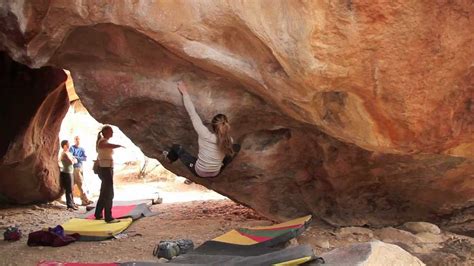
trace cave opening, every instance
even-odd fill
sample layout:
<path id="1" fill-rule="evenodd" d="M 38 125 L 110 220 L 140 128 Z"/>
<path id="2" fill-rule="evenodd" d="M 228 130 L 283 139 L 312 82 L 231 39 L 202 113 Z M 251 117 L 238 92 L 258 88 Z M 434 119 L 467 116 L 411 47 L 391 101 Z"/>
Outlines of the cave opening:
<path id="1" fill-rule="evenodd" d="M 96 159 L 95 146 L 96 135 L 103 125 L 91 116 L 74 91 L 71 75 L 62 69 L 51 67 L 34 69 L 15 61 L 5 53 L 0 53 L 0 69 L 5 71 L 0 71 L 0 94 L 3 102 L 0 106 L 0 122 L 7 127 L 2 132 L 0 162 L 0 230 L 6 232 L 14 228 L 23 232 L 19 242 L 0 241 L 0 264 L 11 262 L 30 265 L 47 260 L 73 261 L 96 260 L 113 261 L 152 260 L 152 253 L 149 248 L 160 240 L 190 238 L 197 246 L 214 236 L 237 227 L 246 227 L 271 224 L 272 222 L 248 208 L 238 204 L 215 192 L 197 184 L 184 184 L 185 179 L 165 170 L 158 161 L 148 157 L 117 127 L 113 127 L 115 133 L 111 141 L 124 145 L 125 149 L 115 152 L 115 201 L 133 201 L 161 197 L 164 203 L 148 206 L 155 215 L 134 221 L 124 234 L 104 242 L 82 242 L 72 245 L 70 251 L 58 253 L 48 249 L 26 248 L 30 233 L 36 233 L 65 224 L 86 214 L 89 206 L 79 206 L 79 210 L 68 210 L 60 198 L 63 192 L 60 186 L 58 161 L 60 140 L 68 140 L 72 145 L 75 136 L 80 136 L 80 146 L 84 147 L 88 157 L 83 167 L 85 185 L 88 198 L 96 202 L 100 185 L 99 177 L 92 173 L 92 160 Z M 22 252 L 21 258 L 10 258 L 7 254 Z M 76 205 L 82 202 L 77 194 Z M 95 252 L 83 252 L 90 249 Z"/>
<path id="2" fill-rule="evenodd" d="M 191 181 L 168 170 L 157 159 L 146 156 L 140 148 L 118 127 L 112 124 L 114 135 L 111 139 L 111 143 L 121 144 L 125 147 L 114 151 L 114 177 L 115 201 L 127 201 L 151 199 L 171 203 L 179 202 L 217 200 L 227 199 L 226 197 Z M 59 134 L 59 141 L 68 140 L 71 146 L 75 143 L 77 136 L 80 142 L 79 146 L 83 148 L 87 156 L 87 160 L 83 162 L 83 171 L 82 193 L 78 184 L 74 183 L 74 199 L 77 204 L 82 203 L 81 194 L 85 193 L 88 199 L 96 202 L 99 196 L 101 182 L 97 175 L 93 173 L 93 162 L 97 157 L 95 145 L 98 133 L 105 124 L 98 122 L 88 111 L 75 91 L 73 79 L 69 71 L 65 70 L 67 76 L 66 85 L 70 106 L 62 122 Z M 157 158 L 162 160 L 165 158 Z"/>

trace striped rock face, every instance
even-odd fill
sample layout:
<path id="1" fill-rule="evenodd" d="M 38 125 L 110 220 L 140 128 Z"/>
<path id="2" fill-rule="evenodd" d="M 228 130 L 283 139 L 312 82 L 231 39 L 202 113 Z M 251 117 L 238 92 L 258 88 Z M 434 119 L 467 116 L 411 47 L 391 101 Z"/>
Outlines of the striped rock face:
<path id="1" fill-rule="evenodd" d="M 26 203 L 56 199 L 60 196 L 59 173 L 57 159 L 59 144 L 58 135 L 61 123 L 69 107 L 68 96 L 64 83 L 67 75 L 62 70 L 51 67 L 43 67 L 39 69 L 33 69 L 13 61 L 4 52 L 0 52 L 0 121 L 1 125 L 0 144 L 0 202 L 6 199 L 19 203 Z"/>
<path id="2" fill-rule="evenodd" d="M 413 0 L 383 1 L 202 1 L 140 1 L 120 2 L 86 1 L 35 1 L 18 3 L 8 2 L 0 4 L 0 50 L 6 50 L 16 60 L 34 67 L 49 65 L 70 70 L 79 96 L 92 115 L 101 122 L 118 125 L 149 157 L 158 157 L 161 150 L 179 142 L 192 152 L 197 153 L 197 140 L 176 88 L 176 82 L 182 79 L 188 83 L 191 96 L 202 119 L 208 122 L 215 113 L 226 113 L 231 121 L 233 138 L 242 144 L 242 150 L 230 166 L 216 179 L 206 180 L 193 177 L 180 164 L 164 165 L 169 169 L 254 208 L 266 216 L 277 220 L 311 213 L 337 224 L 383 224 L 418 219 L 443 222 L 450 220 L 467 221 L 473 212 L 474 192 L 474 6 L 468 1 L 417 1 Z"/>

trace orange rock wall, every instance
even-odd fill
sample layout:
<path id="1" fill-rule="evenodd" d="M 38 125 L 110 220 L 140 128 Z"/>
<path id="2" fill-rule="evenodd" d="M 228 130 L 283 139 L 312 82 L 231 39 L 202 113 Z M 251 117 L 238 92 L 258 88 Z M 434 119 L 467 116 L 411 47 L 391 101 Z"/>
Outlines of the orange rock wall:
<path id="1" fill-rule="evenodd" d="M 62 120 L 68 109 L 69 103 L 64 83 L 67 77 L 63 71 L 49 67 L 45 67 L 35 70 L 13 61 L 4 53 L 0 51 L 0 86 L 2 137 L 0 141 L 0 195 L 10 201 L 18 203 L 28 203 L 37 201 L 54 200 L 60 195 L 61 191 L 59 184 L 59 170 L 57 160 L 59 145 L 58 134 Z"/>
<path id="2" fill-rule="evenodd" d="M 443 220 L 473 212 L 474 175 L 474 7 L 470 1 L 431 1 L 425 0 L 361 1 L 156 1 L 109 2 L 92 0 L 79 2 L 61 1 L 28 1 L 23 4 L 1 3 L 0 32 L 0 47 L 17 60 L 35 67 L 50 65 L 71 70 L 79 97 L 98 121 L 117 125 L 140 146 L 148 156 L 156 157 L 173 143 L 180 143 L 196 153 L 196 139 L 176 88 L 176 82 L 182 78 L 190 84 L 190 93 L 202 118 L 207 121 L 217 112 L 227 113 L 231 120 L 234 137 L 244 148 L 230 167 L 216 180 L 192 179 L 254 208 L 268 217 L 281 219 L 312 212 L 331 222 L 342 224 L 387 223 L 412 219 Z M 190 175 L 180 164 L 165 165 L 179 175 Z"/>

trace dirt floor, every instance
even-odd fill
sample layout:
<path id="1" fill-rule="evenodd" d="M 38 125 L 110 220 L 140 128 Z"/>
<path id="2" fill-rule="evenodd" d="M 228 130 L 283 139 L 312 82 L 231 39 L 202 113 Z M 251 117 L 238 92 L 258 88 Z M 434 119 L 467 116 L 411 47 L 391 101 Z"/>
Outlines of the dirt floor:
<path id="1" fill-rule="evenodd" d="M 180 179 L 173 182 L 148 182 L 120 183 L 115 186 L 116 200 L 130 200 L 152 198 L 157 196 L 156 191 L 160 191 L 159 196 L 164 198 L 164 203 L 152 206 L 151 210 L 158 213 L 158 215 L 137 220 L 125 231 L 128 237 L 98 242 L 76 242 L 64 247 L 57 248 L 47 247 L 28 247 L 26 243 L 28 233 L 57 225 L 86 211 L 84 206 L 77 211 L 67 211 L 63 203 L 58 201 L 46 204 L 18 206 L 1 206 L 0 213 L 0 228 L 2 233 L 8 225 L 17 225 L 21 228 L 23 235 L 22 240 L 15 242 L 0 241 L 0 265 L 35 265 L 41 261 L 96 262 L 155 261 L 152 252 L 156 244 L 161 240 L 192 239 L 196 246 L 204 242 L 236 227 L 272 224 L 252 210 L 234 203 L 222 196 L 196 184 L 188 185 L 183 184 L 184 179 Z M 77 198 L 75 203 L 80 203 Z"/>
<path id="2" fill-rule="evenodd" d="M 64 247 L 57 248 L 47 247 L 27 247 L 27 233 L 60 224 L 73 217 L 85 212 L 85 206 L 74 212 L 66 211 L 64 205 L 58 202 L 46 204 L 22 206 L 3 206 L 0 210 L 0 228 L 2 232 L 6 226 L 16 224 L 23 230 L 23 238 L 16 242 L 0 241 L 0 265 L 35 265 L 41 261 L 96 262 L 158 261 L 152 254 L 153 249 L 160 240 L 192 239 L 196 246 L 234 228 L 272 224 L 272 222 L 260 216 L 252 210 L 237 204 L 221 196 L 198 185 L 184 185 L 180 179 L 173 182 L 139 182 L 116 185 L 116 198 L 122 200 L 154 197 L 158 190 L 164 199 L 164 204 L 154 205 L 150 209 L 160 214 L 135 221 L 126 231 L 128 237 L 98 242 L 76 242 Z M 370 228 L 350 228 L 346 230 L 331 227 L 317 220 L 296 240 L 300 244 L 310 243 L 318 254 L 353 243 L 364 242 L 378 239 L 398 244 L 430 265 L 445 265 L 449 264 L 474 265 L 474 239 L 443 232 L 438 238 L 427 241 L 407 239 L 392 236 L 392 240 L 379 233 L 380 229 Z"/>

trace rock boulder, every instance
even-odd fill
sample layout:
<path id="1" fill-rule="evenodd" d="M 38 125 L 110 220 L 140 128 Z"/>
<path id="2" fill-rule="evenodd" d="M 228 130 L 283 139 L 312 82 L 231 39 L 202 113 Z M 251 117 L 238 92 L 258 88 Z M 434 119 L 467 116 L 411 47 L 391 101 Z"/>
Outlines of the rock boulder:
<path id="1" fill-rule="evenodd" d="M 62 120 L 68 110 L 69 104 L 67 93 L 64 83 L 67 77 L 64 71 L 50 67 L 44 67 L 40 69 L 32 69 L 13 61 L 4 53 L 0 52 L 0 102 L 0 119 L 2 126 L 0 142 L 0 194 L 4 200 L 20 203 L 26 203 L 56 199 L 61 193 L 59 182 L 59 170 L 57 160 L 59 145 L 58 134 Z"/>
<path id="2" fill-rule="evenodd" d="M 47 1 L 3 2 L 0 6 L 0 50 L 5 50 L 16 60 L 36 68 L 47 65 L 71 70 L 79 97 L 92 115 L 101 122 L 118 125 L 148 156 L 156 158 L 173 143 L 180 143 L 193 153 L 197 151 L 196 137 L 175 85 L 181 78 L 189 84 L 191 96 L 202 119 L 207 122 L 217 113 L 226 113 L 231 121 L 234 139 L 242 145 L 242 151 L 230 166 L 216 179 L 194 178 L 179 162 L 165 167 L 249 206 L 268 217 L 278 220 L 313 213 L 332 223 L 343 225 L 385 224 L 415 220 L 446 220 L 473 206 L 474 198 L 474 84 L 474 6 L 467 1 L 270 1 L 203 1 L 131 1 L 127 2 L 81 1 Z"/>
<path id="3" fill-rule="evenodd" d="M 327 265 L 359 265 L 363 266 L 380 265 L 426 265 L 417 258 L 398 246 L 397 245 L 389 244 L 379 241 L 374 241 L 372 242 L 355 244 L 345 247 L 335 249 L 322 255 Z"/>
<path id="4" fill-rule="evenodd" d="M 441 232 L 440 228 L 436 225 L 431 223 L 423 222 L 408 222 L 402 225 L 407 230 L 411 232 L 416 234 L 419 233 L 425 233 L 440 234 Z"/>

